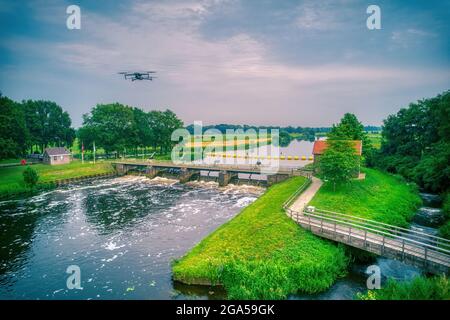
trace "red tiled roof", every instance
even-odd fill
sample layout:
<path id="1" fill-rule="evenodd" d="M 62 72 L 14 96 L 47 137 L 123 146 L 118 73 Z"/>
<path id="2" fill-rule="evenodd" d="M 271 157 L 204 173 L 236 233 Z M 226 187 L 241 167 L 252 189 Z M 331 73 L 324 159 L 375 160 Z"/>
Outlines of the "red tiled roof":
<path id="1" fill-rule="evenodd" d="M 314 142 L 313 150 L 313 154 L 316 155 L 322 155 L 328 146 L 328 144 L 326 140 L 318 140 Z M 361 155 L 362 153 L 362 141 L 360 140 L 359 140 L 350 141 L 353 143 L 355 149 L 355 153 L 358 155 Z"/>

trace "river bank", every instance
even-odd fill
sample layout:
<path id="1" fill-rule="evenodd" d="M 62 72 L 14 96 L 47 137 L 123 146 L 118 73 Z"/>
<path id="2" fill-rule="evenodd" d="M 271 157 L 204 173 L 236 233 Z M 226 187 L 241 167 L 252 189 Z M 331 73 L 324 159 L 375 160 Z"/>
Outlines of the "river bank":
<path id="1" fill-rule="evenodd" d="M 26 166 L 4 167 L 0 169 L 0 199 L 6 199 L 35 194 L 40 191 L 52 189 L 56 186 L 86 179 L 90 179 L 102 176 L 110 176 L 116 173 L 109 162 L 100 162 L 95 164 L 91 163 L 83 163 L 80 161 L 74 161 L 68 164 L 53 166 L 42 164 L 35 164 L 31 167 L 39 174 L 39 180 L 37 185 L 32 189 L 26 187 L 23 181 L 23 177 L 22 173 Z"/>

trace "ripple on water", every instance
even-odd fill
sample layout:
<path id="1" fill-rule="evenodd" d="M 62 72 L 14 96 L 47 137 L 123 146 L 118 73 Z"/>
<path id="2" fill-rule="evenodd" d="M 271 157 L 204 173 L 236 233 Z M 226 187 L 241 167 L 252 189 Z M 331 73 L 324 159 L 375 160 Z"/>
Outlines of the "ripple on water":
<path id="1" fill-rule="evenodd" d="M 245 186 L 232 186 L 221 188 L 214 182 L 203 182 L 184 185 L 172 180 L 163 178 L 151 179 L 140 176 L 103 179 L 72 184 L 19 201 L 0 202 L 0 225 L 5 232 L 0 244 L 0 249 L 3 257 L 0 275 L 0 296 L 8 298 L 47 299 L 51 298 L 64 299 L 71 298 L 84 299 L 101 297 L 110 299 L 127 298 L 146 298 L 171 299 L 173 291 L 170 264 L 173 259 L 181 256 L 204 237 L 239 212 L 242 208 L 256 199 L 258 195 Z M 65 269 L 72 264 L 80 265 L 84 288 L 80 293 L 60 288 L 67 276 Z M 134 290 L 126 290 L 134 286 Z"/>

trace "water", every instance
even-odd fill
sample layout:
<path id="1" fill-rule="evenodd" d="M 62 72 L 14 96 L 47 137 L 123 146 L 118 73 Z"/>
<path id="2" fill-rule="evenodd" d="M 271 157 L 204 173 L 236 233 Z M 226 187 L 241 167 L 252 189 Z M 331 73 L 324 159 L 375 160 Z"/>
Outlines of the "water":
<path id="1" fill-rule="evenodd" d="M 219 189 L 215 182 L 192 182 L 182 185 L 173 180 L 161 178 L 130 177 L 99 180 L 70 185 L 23 200 L 0 202 L 0 299 L 214 299 L 227 297 L 223 289 L 172 283 L 170 262 L 186 253 L 189 249 L 253 201 L 264 191 L 260 187 L 230 185 Z M 351 265 L 348 275 L 340 279 L 327 291 L 316 295 L 294 294 L 289 299 L 353 299 L 357 293 L 366 291 L 367 267 L 376 263 L 381 269 L 383 284 L 387 279 L 408 280 L 422 274 L 421 270 L 394 260 L 380 257 L 370 264 L 356 263 Z M 66 286 L 66 268 L 70 265 L 77 265 L 81 268 L 82 290 L 68 290 Z M 410 225 L 412 229 L 436 235 L 437 229 L 415 222 Z M 428 209 L 420 208 L 418 214 Z"/>
<path id="2" fill-rule="evenodd" d="M 219 189 L 216 184 L 196 182 L 184 185 L 162 178 L 152 180 L 142 177 L 125 177 L 74 184 L 19 201 L 4 201 L 0 203 L 0 299 L 173 299 L 182 298 L 213 298 L 222 295 L 219 289 L 202 288 L 194 292 L 190 288 L 172 283 L 170 264 L 172 260 L 181 256 L 202 239 L 256 199 L 263 189 L 249 186 L 231 186 Z M 81 270 L 82 290 L 68 290 L 66 284 L 66 267 L 77 264 Z"/>
<path id="3" fill-rule="evenodd" d="M 218 154 L 215 157 L 207 155 L 203 159 L 198 161 L 198 163 L 212 164 L 239 165 L 255 165 L 259 161 L 264 166 L 276 166 L 294 168 L 300 168 L 311 163 L 310 157 L 312 157 L 313 146 L 314 142 L 303 140 L 292 140 L 288 146 L 275 148 L 271 145 L 265 145 L 247 150 L 228 151 L 226 150 L 214 150 Z M 285 160 L 273 159 L 275 157 L 279 157 L 281 156 L 287 157 Z M 220 155 L 226 154 L 231 157 L 224 158 Z M 292 157 L 292 160 L 287 160 L 288 155 Z M 266 156 L 270 156 L 272 159 L 266 159 Z M 232 158 L 233 155 L 239 156 L 236 158 Z M 298 155 L 298 160 L 293 159 Z M 241 157 L 251 157 L 249 158 L 239 158 Z M 305 156 L 305 160 L 301 159 Z"/>

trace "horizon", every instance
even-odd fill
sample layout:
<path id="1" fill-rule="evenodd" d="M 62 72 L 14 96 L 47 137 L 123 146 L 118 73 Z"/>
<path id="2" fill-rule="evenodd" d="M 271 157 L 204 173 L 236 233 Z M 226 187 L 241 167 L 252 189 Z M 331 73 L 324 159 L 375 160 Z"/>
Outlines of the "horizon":
<path id="1" fill-rule="evenodd" d="M 149 110 L 172 109 L 187 125 L 200 120 L 206 125 L 237 123 L 262 126 L 326 127 L 338 122 L 345 112 L 354 113 L 364 125 L 380 126 L 387 116 L 412 103 L 442 93 L 450 88 L 450 67 L 448 35 L 450 23 L 445 14 L 450 8 L 450 2 L 432 1 L 424 3 L 419 1 L 403 2 L 376 1 L 381 9 L 381 30 L 369 30 L 366 26 L 368 2 L 351 0 L 338 2 L 288 1 L 281 3 L 231 0 L 177 1 L 168 2 L 132 0 L 116 3 L 78 1 L 81 11 L 81 30 L 69 30 L 66 25 L 68 1 L 12 2 L 0 0 L 0 19 L 7 28 L 0 29 L 0 87 L 4 95 L 14 100 L 51 100 L 62 106 L 70 114 L 74 128 L 81 127 L 82 115 L 98 104 L 116 102 Z M 117 72 L 135 69 L 157 70 L 155 81 L 125 81 Z"/>

